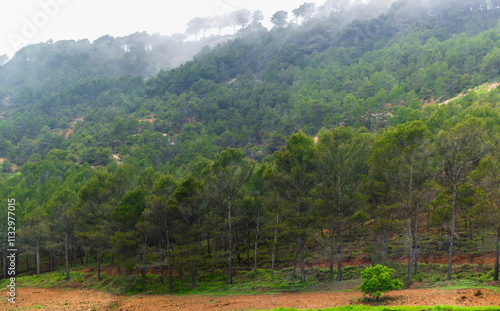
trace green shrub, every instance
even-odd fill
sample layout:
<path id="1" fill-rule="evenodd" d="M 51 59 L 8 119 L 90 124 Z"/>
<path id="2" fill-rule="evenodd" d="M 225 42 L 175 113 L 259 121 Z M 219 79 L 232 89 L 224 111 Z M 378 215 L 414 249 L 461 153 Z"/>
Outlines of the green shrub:
<path id="1" fill-rule="evenodd" d="M 374 297 L 378 300 L 382 293 L 392 290 L 402 289 L 403 285 L 398 279 L 392 279 L 392 275 L 395 271 L 394 269 L 390 269 L 381 265 L 375 265 L 377 266 L 367 268 L 361 272 L 361 277 L 363 278 L 363 282 L 361 283 L 360 288 L 364 295 L 369 295 Z"/>

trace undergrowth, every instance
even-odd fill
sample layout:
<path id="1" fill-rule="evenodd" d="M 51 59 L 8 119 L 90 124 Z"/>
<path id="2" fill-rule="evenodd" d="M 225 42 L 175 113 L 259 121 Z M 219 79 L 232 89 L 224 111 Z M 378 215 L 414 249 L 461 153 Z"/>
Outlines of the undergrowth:
<path id="1" fill-rule="evenodd" d="M 158 274 L 148 274 L 146 280 L 146 292 L 143 291 L 141 275 L 114 275 L 102 274 L 99 282 L 94 271 L 84 272 L 84 266 L 73 267 L 70 273 L 70 280 L 66 282 L 66 276 L 63 266 L 58 271 L 45 273 L 38 277 L 34 275 L 22 276 L 17 279 L 17 285 L 23 287 L 52 287 L 75 288 L 88 288 L 117 294 L 132 295 L 141 293 L 158 294 L 208 294 L 212 295 L 243 294 L 270 294 L 282 292 L 295 292 L 358 291 L 361 282 L 360 273 L 367 266 L 346 266 L 343 270 L 343 282 L 336 282 L 336 269 L 332 275 L 328 268 L 306 268 L 306 283 L 300 283 L 300 277 L 299 268 L 294 278 L 292 268 L 285 268 L 274 271 L 274 279 L 271 278 L 271 273 L 269 269 L 258 269 L 256 277 L 253 270 L 238 270 L 231 286 L 227 285 L 227 273 L 225 269 L 215 270 L 214 274 L 208 273 L 198 275 L 195 288 L 191 288 L 191 279 L 187 272 L 182 278 L 177 273 L 173 277 L 173 290 L 168 289 L 168 277 L 166 273 L 162 284 Z M 407 282 L 404 287 L 422 288 L 464 289 L 469 288 L 489 288 L 498 290 L 498 286 L 492 286 L 487 283 L 493 279 L 493 271 L 491 265 L 466 264 L 453 266 L 452 281 L 446 281 L 447 266 L 440 264 L 420 264 L 412 282 Z M 406 276 L 406 265 L 402 263 L 389 262 L 388 267 L 396 270 L 394 277 L 404 280 Z M 4 287 L 8 284 L 6 280 L 0 280 L 0 286 Z M 108 270 L 116 268 L 108 266 Z"/>

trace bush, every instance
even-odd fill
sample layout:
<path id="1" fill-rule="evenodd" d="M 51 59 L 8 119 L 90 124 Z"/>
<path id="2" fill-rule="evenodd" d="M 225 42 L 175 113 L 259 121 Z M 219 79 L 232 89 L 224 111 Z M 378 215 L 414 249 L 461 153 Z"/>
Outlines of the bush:
<path id="1" fill-rule="evenodd" d="M 390 269 L 381 265 L 375 265 L 377 266 L 367 268 L 361 272 L 361 277 L 363 278 L 363 282 L 361 283 L 360 288 L 364 295 L 369 295 L 376 298 L 378 300 L 382 293 L 392 290 L 402 289 L 403 285 L 398 279 L 392 279 L 392 275 L 395 271 L 394 269 Z"/>

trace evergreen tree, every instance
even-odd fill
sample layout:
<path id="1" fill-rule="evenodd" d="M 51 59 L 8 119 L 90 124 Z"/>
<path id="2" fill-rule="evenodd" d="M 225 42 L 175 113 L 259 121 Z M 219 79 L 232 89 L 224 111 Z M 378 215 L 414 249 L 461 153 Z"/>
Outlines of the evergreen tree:
<path id="1" fill-rule="evenodd" d="M 453 248 L 456 232 L 457 192 L 459 184 L 465 180 L 473 167 L 473 163 L 478 163 L 481 158 L 486 152 L 486 148 L 487 136 L 484 130 L 485 125 L 484 121 L 473 117 L 469 117 L 448 131 L 441 134 L 439 138 L 438 152 L 442 158 L 444 166 L 443 170 L 451 183 L 450 187 L 452 195 L 451 205 L 451 223 L 449 235 L 448 274 L 446 279 L 451 280 Z"/>
<path id="2" fill-rule="evenodd" d="M 314 186 L 316 175 L 316 166 L 314 146 L 313 140 L 305 135 L 301 130 L 297 133 L 292 135 L 285 146 L 281 150 L 274 153 L 275 163 L 275 170 L 271 178 L 271 184 L 274 189 L 286 202 L 283 213 L 286 221 L 294 231 L 294 235 L 297 237 L 300 254 L 301 282 L 305 282 L 305 246 L 308 236 L 308 227 L 315 222 L 315 211 L 313 208 L 313 201 L 310 193 Z"/>
<path id="3" fill-rule="evenodd" d="M 227 259 L 228 269 L 228 284 L 232 285 L 233 249 L 233 219 L 239 212 L 243 191 L 243 187 L 251 176 L 253 168 L 251 164 L 244 159 L 242 150 L 229 148 L 214 157 L 214 161 L 212 165 L 206 169 L 205 173 L 206 177 L 204 188 L 204 195 L 208 202 L 210 207 L 218 212 L 222 218 L 226 219 L 227 227 L 227 235 L 228 255 Z"/>
<path id="4" fill-rule="evenodd" d="M 332 274 L 333 270 L 333 262 L 334 244 L 337 244 L 337 262 L 338 268 L 337 277 L 337 281 L 342 281 L 342 251 L 343 239 L 342 232 L 348 220 L 356 211 L 355 207 L 358 202 L 358 197 L 357 193 L 363 174 L 367 174 L 367 160 L 370 153 L 371 135 L 368 134 L 356 133 L 350 128 L 339 127 L 320 135 L 317 147 L 318 167 L 319 179 L 320 183 L 316 186 L 316 190 L 320 198 L 319 204 L 322 208 L 323 218 L 327 222 L 325 224 L 330 231 L 331 243 L 331 252 L 330 269 Z M 335 232 L 337 236 L 336 242 L 334 242 Z"/>

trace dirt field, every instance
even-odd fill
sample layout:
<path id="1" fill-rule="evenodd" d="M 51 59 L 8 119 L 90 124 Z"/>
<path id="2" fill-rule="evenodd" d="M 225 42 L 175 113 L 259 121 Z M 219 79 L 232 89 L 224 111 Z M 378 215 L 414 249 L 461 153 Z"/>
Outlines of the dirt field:
<path id="1" fill-rule="evenodd" d="M 85 311 L 92 310 L 120 310 L 124 311 L 135 310 L 145 311 L 152 310 L 201 310 L 205 311 L 220 310 L 237 310 L 270 309 L 281 307 L 291 307 L 304 309 L 311 308 L 322 308 L 355 304 L 359 304 L 363 294 L 356 292 L 302 293 L 286 293 L 274 295 L 220 296 L 177 296 L 163 295 L 159 296 L 143 295 L 131 296 L 116 296 L 96 291 L 86 290 L 79 290 L 19 288 L 17 300 L 15 307 L 3 299 L 0 306 L 0 310 L 24 310 L 28 309 Z M 443 305 L 466 306 L 500 306 L 500 294 L 483 289 L 479 292 L 473 289 L 463 290 L 413 289 L 407 289 L 386 294 L 389 298 L 388 305 Z"/>

